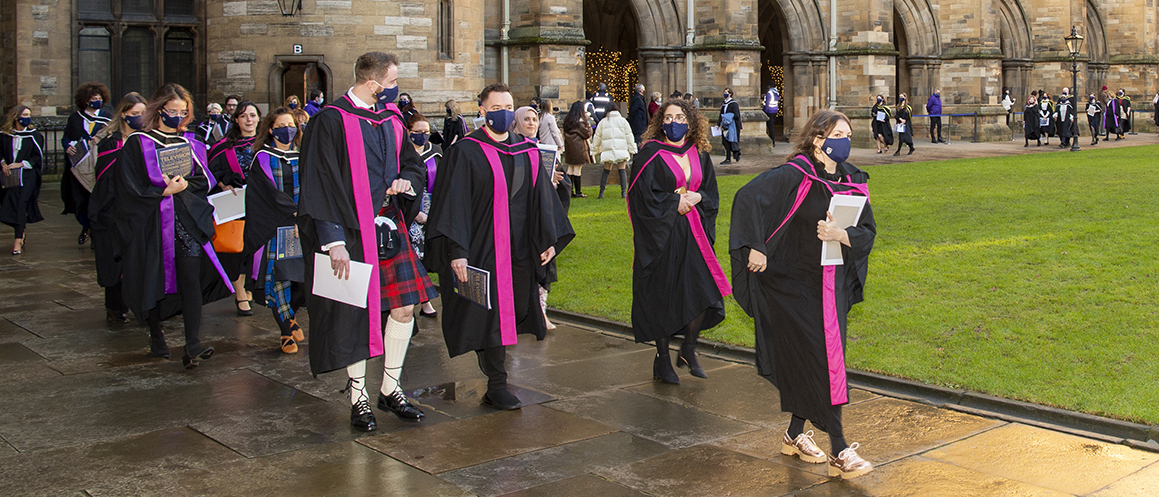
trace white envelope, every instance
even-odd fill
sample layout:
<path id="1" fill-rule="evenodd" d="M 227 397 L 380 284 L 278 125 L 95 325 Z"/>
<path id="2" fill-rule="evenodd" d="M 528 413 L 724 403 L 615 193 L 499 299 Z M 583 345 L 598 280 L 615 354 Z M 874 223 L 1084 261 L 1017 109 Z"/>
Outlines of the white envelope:
<path id="1" fill-rule="evenodd" d="M 329 255 L 316 252 L 314 257 L 313 286 L 313 294 L 319 296 L 364 309 L 367 308 L 369 287 L 371 277 L 372 265 L 355 261 L 349 261 L 350 279 L 339 279 L 331 268 Z"/>
<path id="2" fill-rule="evenodd" d="M 717 137 L 722 136 L 723 133 L 721 128 L 718 126 L 713 126 L 709 129 L 711 130 L 711 134 L 713 137 Z"/>
<path id="3" fill-rule="evenodd" d="M 235 189 L 236 195 L 227 190 L 207 197 L 208 202 L 214 206 L 214 215 L 215 223 L 219 225 L 223 223 L 241 218 L 245 216 L 245 187 Z"/>
<path id="4" fill-rule="evenodd" d="M 868 197 L 853 195 L 834 195 L 830 201 L 829 212 L 839 227 L 844 229 L 856 224 L 860 218 Z M 843 265 L 841 242 L 833 242 L 823 242 L 821 258 L 821 266 Z"/>

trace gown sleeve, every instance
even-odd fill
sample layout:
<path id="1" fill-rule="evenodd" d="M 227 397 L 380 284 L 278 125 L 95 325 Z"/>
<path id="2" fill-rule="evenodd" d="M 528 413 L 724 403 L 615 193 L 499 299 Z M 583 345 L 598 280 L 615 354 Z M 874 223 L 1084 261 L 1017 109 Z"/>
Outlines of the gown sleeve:
<path id="1" fill-rule="evenodd" d="M 427 225 L 427 242 L 430 249 L 424 262 L 437 272 L 449 271 L 449 264 L 452 259 L 467 258 L 471 242 L 472 204 L 472 190 L 475 182 L 472 165 L 475 160 L 463 160 L 468 155 L 483 155 L 465 142 L 461 142 L 447 149 L 436 174 L 435 189 Z"/>
<path id="2" fill-rule="evenodd" d="M 630 171 L 630 187 L 628 191 L 628 202 L 630 218 L 632 223 L 635 254 L 635 266 L 645 269 L 666 250 L 677 219 L 680 215 L 677 210 L 680 196 L 676 191 L 674 180 L 665 181 L 667 168 L 659 156 L 646 151 L 635 156 Z"/>
<path id="3" fill-rule="evenodd" d="M 297 206 L 290 195 L 279 190 L 257 163 L 257 153 L 250 171 L 254 172 L 248 179 L 246 191 L 246 223 L 243 236 L 246 254 L 255 251 L 269 242 L 275 235 L 278 227 L 293 225 Z"/>
<path id="4" fill-rule="evenodd" d="M 758 275 L 746 269 L 750 250 L 758 250 L 770 258 L 783 238 L 782 225 L 787 223 L 804 178 L 801 172 L 792 167 L 782 165 L 759 175 L 739 190 L 734 198 L 731 217 L 729 249 L 731 262 L 734 296 L 744 311 L 755 318 L 759 308 L 765 301 Z"/>

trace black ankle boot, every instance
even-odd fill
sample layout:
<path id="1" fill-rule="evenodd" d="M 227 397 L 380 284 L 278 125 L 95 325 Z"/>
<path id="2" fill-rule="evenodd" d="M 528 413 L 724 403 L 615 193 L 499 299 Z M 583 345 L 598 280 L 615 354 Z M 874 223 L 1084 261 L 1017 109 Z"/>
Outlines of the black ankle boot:
<path id="1" fill-rule="evenodd" d="M 657 340 L 657 353 L 655 357 L 653 370 L 654 376 L 654 381 L 658 381 L 669 384 L 680 385 L 680 380 L 672 365 L 668 350 L 669 339 L 665 338 Z"/>
<path id="2" fill-rule="evenodd" d="M 681 367 L 688 366 L 692 375 L 701 378 L 708 378 L 703 369 L 699 364 L 695 352 L 699 332 L 694 333 L 689 333 L 685 338 L 681 346 L 677 360 L 677 367 Z"/>
<path id="3" fill-rule="evenodd" d="M 507 374 L 505 367 L 506 350 L 504 346 L 499 346 L 476 351 L 480 368 L 488 378 L 487 390 L 482 399 L 483 404 L 502 410 L 516 410 L 522 408 L 521 401 L 509 389 L 507 383 Z"/>
<path id="4" fill-rule="evenodd" d="M 151 332 L 150 337 L 150 345 L 151 355 L 167 359 L 172 355 L 166 343 L 164 333 L 160 331 L 157 332 Z"/>

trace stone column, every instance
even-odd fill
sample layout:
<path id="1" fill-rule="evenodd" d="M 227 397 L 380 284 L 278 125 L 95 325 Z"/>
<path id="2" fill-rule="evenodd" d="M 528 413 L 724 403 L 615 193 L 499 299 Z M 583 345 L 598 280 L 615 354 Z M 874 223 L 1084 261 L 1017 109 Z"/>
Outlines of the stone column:
<path id="1" fill-rule="evenodd" d="M 512 0 L 510 5 L 512 26 L 507 43 L 510 55 L 510 86 L 517 106 L 524 105 L 536 96 L 569 102 L 584 98 L 585 73 L 584 52 L 587 44 L 582 27 L 582 0 Z"/>
<path id="2" fill-rule="evenodd" d="M 942 90 L 943 114 L 977 114 L 977 140 L 982 141 L 1008 140 L 1010 131 L 1005 122 L 1005 111 L 1000 104 L 1001 95 L 1002 55 L 992 0 L 981 0 L 977 2 L 954 2 L 942 4 L 937 11 L 941 30 L 939 34 L 942 49 L 940 67 L 936 69 L 938 78 L 919 94 L 913 96 L 915 113 L 924 113 L 924 105 L 932 89 L 939 86 Z M 973 117 L 942 119 L 944 128 L 954 140 L 973 140 L 975 130 Z M 928 127 L 924 132 L 928 140 Z M 916 136 L 923 136 L 915 129 Z"/>

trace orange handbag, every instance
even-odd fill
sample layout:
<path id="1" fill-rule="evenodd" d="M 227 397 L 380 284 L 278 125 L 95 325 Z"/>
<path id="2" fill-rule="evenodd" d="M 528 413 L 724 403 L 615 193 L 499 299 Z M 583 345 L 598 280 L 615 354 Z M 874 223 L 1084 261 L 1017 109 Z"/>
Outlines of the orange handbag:
<path id="1" fill-rule="evenodd" d="M 218 253 L 243 253 L 244 241 L 243 236 L 245 220 L 234 220 L 217 225 L 215 234 L 212 240 L 214 250 Z"/>

